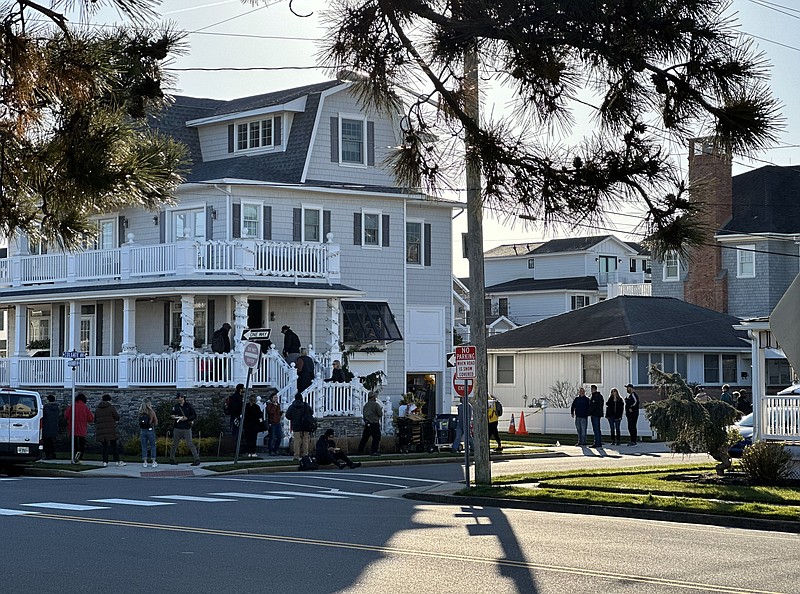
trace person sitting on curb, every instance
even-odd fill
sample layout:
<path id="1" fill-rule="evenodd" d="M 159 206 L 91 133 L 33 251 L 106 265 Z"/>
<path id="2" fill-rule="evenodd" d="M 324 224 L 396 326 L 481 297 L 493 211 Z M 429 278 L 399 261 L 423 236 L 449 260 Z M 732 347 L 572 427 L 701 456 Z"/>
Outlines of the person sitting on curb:
<path id="1" fill-rule="evenodd" d="M 337 464 L 340 470 L 346 467 L 353 469 L 361 466 L 360 462 L 353 462 L 337 447 L 333 439 L 334 429 L 327 429 L 321 437 L 317 441 L 315 448 L 316 458 L 317 464 L 321 465 L 332 464 Z"/>

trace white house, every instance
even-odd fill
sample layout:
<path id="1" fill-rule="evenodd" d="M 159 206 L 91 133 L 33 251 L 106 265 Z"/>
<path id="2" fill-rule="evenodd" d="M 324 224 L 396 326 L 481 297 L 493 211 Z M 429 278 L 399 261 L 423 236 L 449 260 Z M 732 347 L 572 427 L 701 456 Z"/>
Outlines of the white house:
<path id="1" fill-rule="evenodd" d="M 294 390 L 294 370 L 280 358 L 281 326 L 290 325 L 319 360 L 318 377 L 309 394 L 326 411 L 356 410 L 349 395 L 355 388 L 336 388 L 320 381 L 329 375 L 331 360 L 349 354 L 350 369 L 358 375 L 384 371 L 384 395 L 400 396 L 408 385 L 425 381 L 437 386 L 433 413 L 443 405 L 446 354 L 452 345 L 453 317 L 451 215 L 457 204 L 399 188 L 385 163 L 391 151 L 401 144 L 396 118 L 364 108 L 344 81 L 331 81 L 228 101 L 179 96 L 151 125 L 186 144 L 191 161 L 184 184 L 176 191 L 175 203 L 155 213 L 131 209 L 97 215 L 97 243 L 86 251 L 64 252 L 49 246 L 30 246 L 24 237 L 14 238 L 7 257 L 0 259 L 0 309 L 8 313 L 8 356 L 0 358 L 0 384 L 41 388 L 71 386 L 72 373 L 60 353 L 73 350 L 89 353 L 74 376 L 79 386 L 192 388 L 230 386 L 244 379 L 240 338 L 245 328 L 271 328 L 275 347 L 255 374 L 256 385 L 273 385 L 289 398 Z M 210 353 L 211 334 L 225 322 L 232 324 L 233 353 Z M 29 357 L 31 342 L 43 356 Z"/>

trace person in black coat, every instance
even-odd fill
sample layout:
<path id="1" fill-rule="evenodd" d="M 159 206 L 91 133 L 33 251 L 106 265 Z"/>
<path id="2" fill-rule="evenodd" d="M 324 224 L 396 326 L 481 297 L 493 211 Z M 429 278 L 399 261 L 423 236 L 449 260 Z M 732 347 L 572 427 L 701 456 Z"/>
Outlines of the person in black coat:
<path id="1" fill-rule="evenodd" d="M 628 395 L 625 399 L 625 411 L 630 439 L 629 446 L 636 446 L 638 442 L 637 428 L 640 405 L 640 400 L 637 393 L 634 391 L 632 383 L 625 386 Z"/>
<path id="2" fill-rule="evenodd" d="M 250 395 L 247 404 L 244 409 L 243 434 L 245 445 L 245 456 L 251 458 L 258 458 L 256 451 L 258 433 L 262 431 L 263 425 L 263 413 L 257 402 L 256 395 Z"/>
<path id="3" fill-rule="evenodd" d="M 301 343 L 298 336 L 288 325 L 284 325 L 281 329 L 281 331 L 284 335 L 284 341 L 283 354 L 288 364 L 294 363 L 300 357 Z"/>
<path id="4" fill-rule="evenodd" d="M 606 415 L 610 428 L 612 445 L 621 445 L 621 436 L 620 427 L 625 408 L 625 403 L 616 388 L 612 388 L 608 399 L 606 402 Z"/>
<path id="5" fill-rule="evenodd" d="M 235 440 L 238 436 L 240 419 L 244 403 L 244 384 L 240 383 L 236 386 L 235 390 L 227 400 L 227 413 L 230 417 L 230 426 L 231 434 Z"/>
<path id="6" fill-rule="evenodd" d="M 333 439 L 334 429 L 327 429 L 323 435 L 317 440 L 315 448 L 316 461 L 318 465 L 333 464 L 337 464 L 340 470 L 346 467 L 353 468 L 357 468 L 361 466 L 360 462 L 354 463 L 337 447 Z"/>
<path id="7" fill-rule="evenodd" d="M 43 407 L 42 434 L 45 459 L 56 459 L 55 441 L 59 433 L 60 407 L 55 401 L 55 396 L 51 394 L 47 396 L 47 402 Z"/>
<path id="8" fill-rule="evenodd" d="M 323 380 L 326 382 L 342 383 L 346 383 L 344 371 L 341 367 L 341 364 L 339 360 L 333 360 L 333 367 L 332 372 L 330 378 Z"/>
<path id="9" fill-rule="evenodd" d="M 315 364 L 313 359 L 307 355 L 306 349 L 301 349 L 301 354 L 295 363 L 297 371 L 297 390 L 302 393 L 306 389 L 312 385 L 315 374 Z"/>

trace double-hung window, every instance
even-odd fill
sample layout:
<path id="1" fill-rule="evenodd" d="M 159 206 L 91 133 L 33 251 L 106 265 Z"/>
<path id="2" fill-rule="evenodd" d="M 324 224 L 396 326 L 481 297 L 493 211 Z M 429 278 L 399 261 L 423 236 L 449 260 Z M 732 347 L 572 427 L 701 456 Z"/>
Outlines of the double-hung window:
<path id="1" fill-rule="evenodd" d="M 514 355 L 498 355 L 496 358 L 496 384 L 514 384 Z"/>
<path id="2" fill-rule="evenodd" d="M 116 248 L 116 231 L 117 223 L 116 219 L 110 218 L 108 219 L 101 219 L 97 221 L 98 229 L 96 244 L 98 250 L 106 250 Z"/>
<path id="3" fill-rule="evenodd" d="M 406 222 L 406 264 L 422 265 L 423 261 L 423 239 L 422 235 L 423 229 L 423 222 Z"/>
<path id="4" fill-rule="evenodd" d="M 183 238 L 187 238 L 197 240 L 204 240 L 206 228 L 205 211 L 204 207 L 197 209 L 174 210 L 172 214 L 173 227 L 172 225 L 173 240 L 178 240 Z"/>
<path id="5" fill-rule="evenodd" d="M 357 164 L 361 165 L 365 164 L 365 120 L 341 117 L 341 133 L 340 137 L 341 149 L 341 162 L 348 164 Z"/>
<path id="6" fill-rule="evenodd" d="M 704 383 L 708 384 L 733 383 L 737 381 L 738 375 L 737 373 L 738 369 L 737 355 L 733 354 L 724 354 L 720 355 L 714 354 L 708 354 L 704 356 Z"/>
<path id="7" fill-rule="evenodd" d="M 582 370 L 582 383 L 589 384 L 602 384 L 602 361 L 601 354 L 581 354 Z"/>
<path id="8" fill-rule="evenodd" d="M 379 247 L 381 244 L 382 231 L 381 233 L 381 212 L 376 212 L 364 211 L 362 218 L 363 223 L 362 228 L 363 234 L 362 245 L 365 246 Z"/>
<path id="9" fill-rule="evenodd" d="M 665 253 L 663 267 L 663 281 L 678 281 L 680 277 L 680 266 L 678 253 L 674 251 Z"/>
<path id="10" fill-rule="evenodd" d="M 303 218 L 302 231 L 303 229 L 302 241 L 307 242 L 323 242 L 322 231 L 323 215 L 321 207 L 303 207 L 302 214 Z"/>
<path id="11" fill-rule="evenodd" d="M 755 277 L 755 245 L 742 245 L 737 248 L 737 277 L 742 278 L 751 278 Z"/>
<path id="12" fill-rule="evenodd" d="M 262 218 L 262 204 L 242 202 L 242 211 L 241 232 L 242 237 L 261 239 L 261 234 L 263 229 Z"/>

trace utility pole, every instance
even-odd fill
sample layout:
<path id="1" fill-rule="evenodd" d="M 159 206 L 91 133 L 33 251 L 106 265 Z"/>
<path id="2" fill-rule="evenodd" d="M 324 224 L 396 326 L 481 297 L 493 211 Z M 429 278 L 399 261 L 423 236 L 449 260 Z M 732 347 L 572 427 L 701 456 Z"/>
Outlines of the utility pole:
<path id="1" fill-rule="evenodd" d="M 491 485 L 491 467 L 489 451 L 487 406 L 488 396 L 486 338 L 484 295 L 485 284 L 483 250 L 483 213 L 481 167 L 480 157 L 475 149 L 476 143 L 471 129 L 467 126 L 465 136 L 467 215 L 468 229 L 466 241 L 470 283 L 470 330 L 471 342 L 476 348 L 476 372 L 474 381 L 473 416 L 475 459 L 475 485 Z M 479 79 L 478 39 L 474 38 L 464 53 L 464 111 L 478 127 L 480 114 Z"/>

